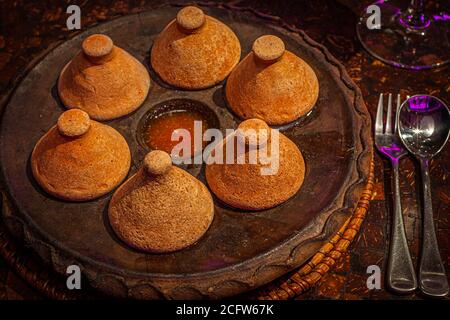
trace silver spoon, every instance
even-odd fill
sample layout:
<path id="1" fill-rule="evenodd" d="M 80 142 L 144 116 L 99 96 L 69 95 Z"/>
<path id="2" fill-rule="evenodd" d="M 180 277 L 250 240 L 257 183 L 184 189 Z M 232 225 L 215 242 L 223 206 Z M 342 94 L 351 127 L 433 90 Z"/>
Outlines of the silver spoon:
<path id="1" fill-rule="evenodd" d="M 450 134 L 450 111 L 444 102 L 435 97 L 426 95 L 416 95 L 406 100 L 401 106 L 398 115 L 398 127 L 400 138 L 405 146 L 417 159 L 420 162 L 422 177 L 424 200 L 422 252 L 420 262 L 419 278 L 420 288 L 424 294 L 437 297 L 446 296 L 449 292 L 449 287 L 443 264 L 440 255 L 434 225 L 430 184 L 429 169 L 429 160 L 442 150 L 448 139 Z"/>

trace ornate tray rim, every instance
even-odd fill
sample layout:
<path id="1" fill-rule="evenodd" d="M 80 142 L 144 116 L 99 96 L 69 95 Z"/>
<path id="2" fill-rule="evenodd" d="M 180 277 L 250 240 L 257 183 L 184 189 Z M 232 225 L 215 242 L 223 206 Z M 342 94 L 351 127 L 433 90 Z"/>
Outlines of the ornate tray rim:
<path id="1" fill-rule="evenodd" d="M 301 246 L 309 243 L 318 242 L 324 243 L 338 228 L 333 228 L 335 215 L 343 215 L 339 220 L 347 219 L 351 214 L 346 214 L 341 211 L 351 211 L 355 208 L 364 187 L 368 184 L 370 163 L 372 156 L 372 140 L 370 132 L 370 117 L 363 101 L 361 92 L 348 75 L 344 67 L 331 55 L 327 49 L 310 38 L 301 30 L 283 23 L 280 18 L 262 14 L 251 8 L 235 7 L 231 5 L 208 2 L 197 2 L 196 5 L 226 10 L 233 10 L 237 8 L 241 11 L 246 11 L 254 15 L 248 19 L 262 18 L 276 22 L 282 26 L 272 25 L 276 29 L 281 29 L 288 32 L 292 37 L 302 40 L 312 48 L 322 53 L 326 62 L 331 65 L 348 92 L 346 96 L 351 100 L 355 110 L 352 114 L 352 119 L 357 125 L 358 132 L 355 136 L 356 164 L 352 166 L 352 173 L 357 173 L 357 177 L 353 177 L 352 181 L 347 180 L 341 188 L 344 191 L 337 201 L 329 206 L 324 212 L 330 212 L 320 233 L 311 239 L 295 244 L 295 236 L 286 240 L 280 246 L 289 247 L 289 258 L 281 258 L 286 255 L 277 251 L 277 262 L 253 268 L 265 257 L 272 254 L 273 249 L 265 254 L 225 268 L 202 273 L 193 273 L 188 275 L 156 274 L 144 274 L 147 282 L 141 283 L 141 278 L 127 280 L 121 275 L 119 270 L 82 257 L 87 263 L 78 263 L 78 256 L 66 248 L 59 246 L 61 250 L 69 253 L 76 259 L 69 257 L 55 249 L 54 244 L 46 243 L 40 236 L 35 236 L 28 225 L 17 217 L 11 218 L 20 224 L 26 244 L 31 246 L 39 253 L 40 246 L 44 245 L 48 250 L 53 268 L 60 273 L 65 273 L 65 266 L 76 263 L 81 266 L 93 286 L 121 296 L 120 292 L 111 287 L 124 285 L 129 296 L 136 296 L 137 292 L 133 293 L 133 289 L 140 290 L 144 287 L 148 290 L 148 297 L 185 298 L 223 297 L 236 293 L 236 286 L 240 287 L 239 292 L 253 289 L 279 277 L 302 264 L 295 261 L 295 251 Z M 32 69 L 49 53 L 65 41 L 58 41 L 34 59 L 14 81 L 9 91 L 0 103 L 2 113 L 19 84 Z M 244 282 L 241 274 L 236 276 L 235 271 L 243 262 L 247 264 L 246 268 L 254 270 L 250 275 L 252 279 L 256 278 L 258 273 L 268 269 L 263 281 Z M 205 277 L 220 278 L 224 274 L 228 274 L 232 277 L 223 277 L 222 281 L 215 281 L 215 286 L 206 287 L 197 285 L 198 280 Z M 8 205 L 3 201 L 3 209 L 8 213 L 13 202 L 9 200 L 9 195 L 2 185 L 3 200 L 8 200 Z M 105 23 L 118 19 L 126 19 L 146 13 L 143 11 L 125 16 L 119 16 L 109 20 Z M 178 4 L 166 4 L 153 9 L 155 10 L 170 6 L 182 6 Z M 70 36 L 66 41 L 77 36 L 83 32 L 77 32 Z M 181 278 L 187 283 L 171 283 Z M 98 269 L 103 269 L 108 272 L 99 274 Z M 89 28 L 102 24 L 92 24 Z M 88 268 L 92 265 L 100 268 Z M 142 275 L 136 272 L 136 276 Z"/>

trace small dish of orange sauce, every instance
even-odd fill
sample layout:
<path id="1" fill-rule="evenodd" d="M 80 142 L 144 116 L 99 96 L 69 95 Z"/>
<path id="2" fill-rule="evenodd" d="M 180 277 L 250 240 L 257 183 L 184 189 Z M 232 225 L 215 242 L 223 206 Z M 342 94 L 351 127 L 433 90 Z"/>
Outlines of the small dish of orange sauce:
<path id="1" fill-rule="evenodd" d="M 178 99 L 170 101 L 161 107 L 148 116 L 141 130 L 143 141 L 150 149 L 157 150 L 162 150 L 170 154 L 176 145 L 180 143 L 183 139 L 172 141 L 172 135 L 182 128 L 189 132 L 191 139 L 191 157 L 195 156 L 205 148 L 207 143 L 202 140 L 201 149 L 195 146 L 194 127 L 196 121 L 201 121 L 201 136 L 210 126 L 211 115 L 206 115 L 204 110 L 200 111 L 199 109 L 208 107 L 191 100 Z M 178 155 L 183 157 L 182 151 Z M 207 111 L 213 113 L 208 108 Z"/>

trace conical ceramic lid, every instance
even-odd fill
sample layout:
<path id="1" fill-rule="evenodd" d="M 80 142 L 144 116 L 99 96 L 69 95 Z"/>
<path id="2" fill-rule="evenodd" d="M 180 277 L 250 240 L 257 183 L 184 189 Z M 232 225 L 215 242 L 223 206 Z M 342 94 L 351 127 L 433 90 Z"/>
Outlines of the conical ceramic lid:
<path id="1" fill-rule="evenodd" d="M 130 168 L 131 156 L 128 144 L 121 134 L 111 127 L 97 122 L 90 119 L 87 113 L 78 109 L 74 109 L 64 112 L 59 118 L 57 124 L 53 127 L 39 140 L 34 149 L 31 158 L 32 171 L 36 180 L 43 189 L 54 196 L 65 200 L 78 201 L 91 200 L 107 193 L 119 184 L 126 176 Z"/>
<path id="2" fill-rule="evenodd" d="M 58 90 L 60 98 L 67 108 L 79 108 L 88 113 L 91 118 L 98 120 L 108 120 L 123 116 L 132 112 L 140 106 L 146 98 L 150 85 L 150 77 L 145 67 L 131 55 L 122 49 L 114 45 L 112 40 L 108 36 L 100 34 L 94 34 L 85 39 L 82 44 L 82 50 L 63 68 L 58 81 Z"/>
<path id="3" fill-rule="evenodd" d="M 197 179 L 185 171 L 172 165 L 171 158 L 166 152 L 157 150 L 149 153 L 144 160 L 144 166 L 114 193 L 109 206 L 109 217 L 112 228 L 121 239 L 132 247 L 149 252 L 160 253 L 180 250 L 195 243 L 208 229 L 213 219 L 214 213 L 214 205 L 211 195 L 206 187 Z"/>
<path id="4" fill-rule="evenodd" d="M 206 177 L 209 187 L 216 196 L 224 202 L 233 207 L 248 210 L 258 210 L 271 208 L 284 202 L 297 193 L 303 182 L 305 174 L 305 162 L 299 149 L 291 140 L 279 132 L 269 128 L 264 121 L 257 119 L 249 119 L 240 124 L 237 131 L 224 139 L 221 145 L 224 155 L 227 153 L 227 144 L 234 144 L 234 148 L 228 150 L 234 150 L 234 156 L 233 163 L 216 163 L 206 165 Z M 238 144 L 245 144 L 244 152 L 239 152 Z M 254 152 L 255 160 L 251 161 L 251 152 Z M 238 161 L 238 157 L 242 157 L 245 161 Z M 215 157 L 215 152 L 210 155 Z"/>
<path id="5" fill-rule="evenodd" d="M 271 35 L 266 35 L 255 40 L 252 50 L 239 64 L 229 76 L 226 86 L 226 98 L 231 109 L 242 119 L 259 118 L 271 125 L 282 125 L 293 121 L 309 112 L 313 107 L 318 99 L 319 87 L 318 80 L 312 68 L 303 60 L 291 52 L 286 50 L 283 41 L 278 37 Z"/>
<path id="6" fill-rule="evenodd" d="M 153 68 L 162 80 L 174 86 L 187 89 L 198 89 L 211 86 L 225 79 L 239 61 L 241 52 L 239 40 L 230 28 L 214 18 L 204 14 L 202 10 L 196 7 L 189 6 L 180 10 L 176 18 L 168 24 L 154 42 L 151 54 L 151 63 Z"/>

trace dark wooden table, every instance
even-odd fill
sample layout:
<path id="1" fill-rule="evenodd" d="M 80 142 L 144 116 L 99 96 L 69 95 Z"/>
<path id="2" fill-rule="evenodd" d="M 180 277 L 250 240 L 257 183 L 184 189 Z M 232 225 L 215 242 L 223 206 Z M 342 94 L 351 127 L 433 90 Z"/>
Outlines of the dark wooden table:
<path id="1" fill-rule="evenodd" d="M 450 104 L 450 67 L 428 71 L 406 71 L 387 66 L 369 56 L 358 43 L 355 32 L 355 22 L 363 7 L 371 2 L 354 0 L 276 1 L 249 0 L 245 1 L 234 1 L 233 5 L 240 7 L 250 6 L 265 14 L 279 16 L 287 23 L 303 29 L 315 40 L 326 46 L 346 67 L 349 74 L 362 90 L 367 105 L 372 117 L 375 113 L 379 93 L 400 93 L 404 96 L 419 93 L 434 94 Z M 366 270 L 369 265 L 378 265 L 384 272 L 389 244 L 390 216 L 392 209 L 391 173 L 389 163 L 375 154 L 375 190 L 369 211 L 359 236 L 335 269 L 325 276 L 316 287 L 298 299 L 402 299 L 421 298 L 420 294 L 400 297 L 383 290 L 368 290 L 366 284 L 367 277 Z M 65 25 L 67 1 L 18 1 L 0 1 L 0 98 L 14 83 L 29 62 L 56 41 L 61 41 L 69 37 L 73 31 L 68 31 Z M 440 249 L 450 279 L 450 145 L 445 148 L 431 163 L 433 203 Z M 410 157 L 401 162 L 401 187 L 403 211 L 408 239 L 414 261 L 417 266 L 421 238 L 420 181 L 418 174 L 419 167 Z M 102 1 L 75 1 L 82 9 L 82 29 L 116 16 L 158 7 L 162 1 Z M 42 299 L 43 297 L 20 278 L 0 258 L 0 299 Z M 430 3 L 432 10 L 450 12 L 450 2 L 443 0 Z"/>

